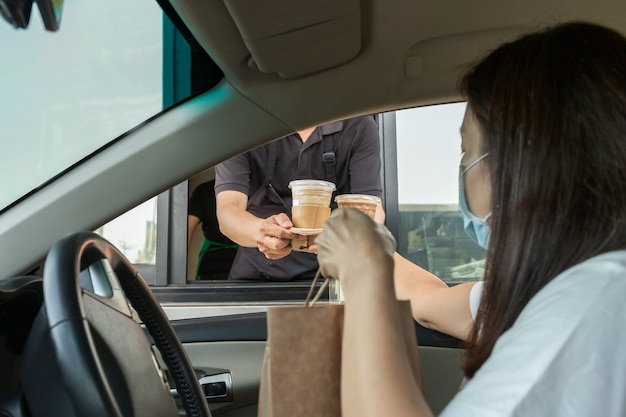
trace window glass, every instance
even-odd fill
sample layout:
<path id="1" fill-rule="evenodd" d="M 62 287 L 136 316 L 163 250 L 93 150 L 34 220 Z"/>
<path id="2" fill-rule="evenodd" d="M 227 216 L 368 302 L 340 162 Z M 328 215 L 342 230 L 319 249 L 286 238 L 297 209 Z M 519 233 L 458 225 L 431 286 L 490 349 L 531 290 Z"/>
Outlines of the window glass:
<path id="1" fill-rule="evenodd" d="M 110 0 L 105 2 L 93 0 L 84 0 L 75 2 L 66 2 L 59 32 L 45 32 L 39 13 L 34 12 L 27 30 L 17 30 L 5 23 L 0 24 L 0 38 L 2 42 L 2 76 L 0 80 L 2 103 L 0 110 L 0 137 L 2 141 L 0 160 L 0 210 L 7 206 L 118 136 L 160 111 L 162 106 L 162 12 L 156 2 L 144 1 Z"/>
<path id="2" fill-rule="evenodd" d="M 15 30 L 10 25 L 0 24 L 0 36 L 3 40 L 3 60 L 9 64 L 4 66 L 0 84 L 3 95 L 0 129 L 0 137 L 5 138 L 0 167 L 0 210 L 115 138 L 162 110 L 163 96 L 163 13 L 156 2 L 115 0 L 104 2 L 86 0 L 65 5 L 59 32 L 45 32 L 39 13 L 33 12 L 28 30 Z M 96 230 L 115 245 L 134 263 L 154 265 L 156 254 L 156 197 Z"/>
<path id="3" fill-rule="evenodd" d="M 461 151 L 459 130 L 465 109 L 465 102 L 403 110 L 396 112 L 398 183 L 398 198 L 400 217 L 398 249 L 402 255 L 448 282 L 456 282 L 481 279 L 484 272 L 485 251 L 472 241 L 464 231 L 462 219 L 458 213 L 458 169 Z"/>
<path id="4" fill-rule="evenodd" d="M 156 236 L 157 216 L 156 204 L 157 196 L 127 212 L 112 221 L 94 231 L 104 237 L 113 244 L 134 264 L 142 264 L 155 265 L 156 261 Z"/>

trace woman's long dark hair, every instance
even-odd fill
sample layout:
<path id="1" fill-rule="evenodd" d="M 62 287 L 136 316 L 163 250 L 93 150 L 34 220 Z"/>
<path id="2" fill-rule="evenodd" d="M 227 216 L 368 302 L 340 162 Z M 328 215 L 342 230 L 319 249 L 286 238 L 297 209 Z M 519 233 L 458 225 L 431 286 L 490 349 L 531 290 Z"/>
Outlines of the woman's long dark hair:
<path id="1" fill-rule="evenodd" d="M 493 211 L 491 219 L 492 232 L 488 249 L 484 289 L 480 306 L 469 342 L 464 367 L 467 376 L 472 377 L 490 355 L 497 339 L 512 325 L 531 298 L 561 272 L 598 254 L 626 247 L 626 39 L 614 31 L 591 24 L 577 22 L 564 24 L 525 36 L 494 51 L 468 72 L 461 82 L 461 88 L 482 132 L 484 150 L 491 152 L 487 160 L 491 176 Z"/>

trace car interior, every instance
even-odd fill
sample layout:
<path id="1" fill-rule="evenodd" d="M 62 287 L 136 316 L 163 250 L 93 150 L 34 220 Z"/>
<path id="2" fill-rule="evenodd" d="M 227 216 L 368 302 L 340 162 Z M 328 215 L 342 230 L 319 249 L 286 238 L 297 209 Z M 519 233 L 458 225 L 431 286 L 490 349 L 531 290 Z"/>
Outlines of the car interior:
<path id="1" fill-rule="evenodd" d="M 177 246 L 167 256 L 171 263 L 151 281 L 144 267 L 129 261 L 121 249 L 92 231 L 157 195 L 182 193 L 184 202 L 195 185 L 213 178 L 215 165 L 231 157 L 305 128 L 362 115 L 375 115 L 381 131 L 394 128 L 385 124 L 386 115 L 400 110 L 463 102 L 457 82 L 464 70 L 490 50 L 525 33 L 565 21 L 581 20 L 599 23 L 626 34 L 626 3 L 622 0 L 513 0 L 505 2 L 496 0 L 431 2 L 424 0 L 270 0 L 262 2 L 239 0 L 158 0 L 153 3 L 191 48 L 193 88 L 172 106 L 117 136 L 0 209 L 0 415 L 8 417 L 70 416 L 201 416 L 248 417 L 257 415 L 261 369 L 267 336 L 266 311 L 269 306 L 303 301 L 310 283 L 284 284 L 268 283 L 256 293 L 259 298 L 251 304 L 249 287 L 188 285 L 201 233 L 197 230 L 188 251 L 186 229 L 169 231 Z M 460 387 L 464 377 L 458 366 L 464 353 L 462 341 L 415 324 L 428 400 L 435 415 L 442 411 Z M 75 4 L 60 2 L 64 17 L 54 2 L 36 1 L 52 41 L 61 34 Z M 0 10 L 7 23 L 22 31 L 27 27 L 34 1 L 0 1 Z M 390 223 L 399 216 L 398 200 L 389 192 L 383 202 Z M 396 167 L 383 155 L 386 187 L 393 187 Z M 172 216 L 185 216 L 185 210 L 169 202 L 163 203 Z M 399 243 L 412 244 L 390 227 Z M 175 259 L 182 259 L 183 269 L 174 269 Z M 454 222 L 442 215 L 443 227 Z M 227 302 L 218 302 L 231 293 L 235 295 Z"/>

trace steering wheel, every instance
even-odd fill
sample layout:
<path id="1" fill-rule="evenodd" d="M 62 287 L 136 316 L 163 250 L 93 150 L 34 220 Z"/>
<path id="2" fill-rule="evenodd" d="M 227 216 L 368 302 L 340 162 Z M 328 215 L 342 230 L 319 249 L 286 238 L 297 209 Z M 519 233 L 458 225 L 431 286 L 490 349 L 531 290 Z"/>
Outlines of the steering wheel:
<path id="1" fill-rule="evenodd" d="M 34 324 L 24 354 L 24 365 L 21 377 L 24 387 L 24 395 L 33 416 L 46 415 L 109 417 L 139 416 L 164 417 L 178 417 L 177 407 L 144 330 L 133 316 L 128 301 L 137 312 L 153 340 L 175 384 L 188 417 L 210 417 L 211 413 L 189 358 L 168 319 L 147 284 L 128 260 L 110 243 L 98 235 L 90 232 L 78 232 L 64 237 L 54 244 L 47 257 L 44 269 L 44 306 Z M 42 382 L 42 374 L 57 376 L 52 379 L 56 388 L 49 382 Z M 42 383 L 47 393 L 42 393 Z"/>

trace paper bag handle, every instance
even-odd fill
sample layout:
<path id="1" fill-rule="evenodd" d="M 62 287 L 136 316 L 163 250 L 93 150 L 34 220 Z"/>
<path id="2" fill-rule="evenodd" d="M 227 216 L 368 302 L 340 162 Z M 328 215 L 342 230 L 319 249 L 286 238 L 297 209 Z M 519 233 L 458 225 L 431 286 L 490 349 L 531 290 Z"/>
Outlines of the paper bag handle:
<path id="1" fill-rule="evenodd" d="M 315 304 L 329 284 L 330 280 L 329 278 L 325 277 L 325 280 L 316 294 L 311 300 L 313 294 L 315 286 L 321 274 L 321 268 L 318 269 L 314 277 L 312 282 L 304 304 L 306 308 L 312 306 Z"/>

